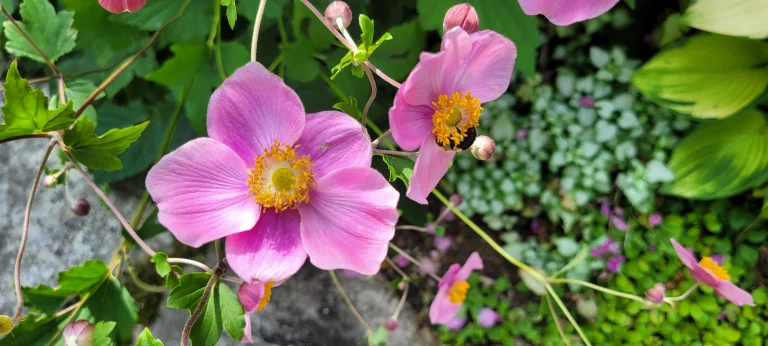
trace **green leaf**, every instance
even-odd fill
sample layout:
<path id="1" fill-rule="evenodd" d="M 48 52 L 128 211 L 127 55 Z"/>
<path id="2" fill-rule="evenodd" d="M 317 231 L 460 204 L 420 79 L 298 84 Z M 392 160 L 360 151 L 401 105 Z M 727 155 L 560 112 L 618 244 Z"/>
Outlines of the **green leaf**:
<path id="1" fill-rule="evenodd" d="M 169 275 L 165 277 L 165 286 L 170 289 L 173 289 L 180 285 L 180 280 L 174 275 Z M 180 266 L 176 265 L 171 265 L 171 267 L 172 271 L 181 275 L 183 274 L 183 270 Z"/>
<path id="2" fill-rule="evenodd" d="M 237 18 L 237 13 L 236 0 L 221 0 L 220 4 L 227 7 L 226 13 L 227 19 L 231 29 L 234 29 L 236 20 Z"/>
<path id="3" fill-rule="evenodd" d="M 388 335 L 387 331 L 383 326 L 379 326 L 379 328 L 374 331 L 371 336 L 371 341 L 373 345 L 378 346 L 386 346 L 387 344 L 387 339 Z"/>
<path id="4" fill-rule="evenodd" d="M 41 90 L 31 88 L 28 82 L 19 75 L 16 60 L 10 66 L 5 82 L 5 103 L 2 107 L 3 123 L 0 127 L 0 140 L 25 135 L 48 132 L 67 128 L 73 121 L 72 116 L 74 112 L 71 101 L 53 110 L 48 110 L 48 99 Z"/>
<path id="5" fill-rule="evenodd" d="M 213 296 L 218 298 L 218 303 L 221 305 L 223 329 L 235 340 L 240 341 L 243 339 L 246 324 L 245 317 L 245 311 L 236 294 L 224 283 L 218 283 L 218 296 Z"/>
<path id="6" fill-rule="evenodd" d="M 132 341 L 133 337 L 132 331 L 138 320 L 138 306 L 136 302 L 126 289 L 113 277 L 109 277 L 87 301 L 85 305 L 91 312 L 94 318 L 99 321 L 111 321 L 116 322 L 117 328 L 111 334 L 113 338 L 120 344 L 124 344 Z"/>
<path id="7" fill-rule="evenodd" d="M 96 89 L 96 87 L 93 82 L 86 80 L 76 80 L 76 81 L 67 83 L 65 86 L 65 94 L 68 100 L 72 101 L 74 105 L 74 108 L 79 108 L 84 102 Z M 82 114 L 86 116 L 95 122 L 97 122 L 96 111 L 93 105 L 89 105 Z M 97 100 L 104 97 L 104 93 L 102 92 L 97 96 Z"/>
<path id="8" fill-rule="evenodd" d="M 393 182 L 397 179 L 401 179 L 407 188 L 409 185 L 415 163 L 410 157 L 399 156 L 389 155 L 382 155 L 382 159 L 387 165 L 389 169 L 389 181 Z"/>
<path id="9" fill-rule="evenodd" d="M 74 157 L 81 163 L 92 169 L 99 169 L 111 171 L 122 169 L 123 165 L 117 156 L 123 153 L 131 144 L 137 140 L 149 123 L 148 121 L 129 127 L 121 129 L 112 129 L 100 136 L 94 135 L 95 125 L 88 117 L 81 117 L 75 124 L 74 128 L 65 132 L 63 139 L 67 148 Z"/>
<path id="10" fill-rule="evenodd" d="M 109 336 L 112 331 L 115 328 L 116 324 L 115 322 L 97 322 L 94 327 L 92 337 L 92 346 L 110 346 L 115 345 L 113 341 Z"/>
<path id="11" fill-rule="evenodd" d="M 158 274 L 162 277 L 164 277 L 170 273 L 171 267 L 167 260 L 168 260 L 168 255 L 163 252 L 158 252 L 152 256 L 151 260 L 155 265 L 156 270 Z"/>
<path id="12" fill-rule="evenodd" d="M 46 0 L 24 0 L 20 6 L 20 12 L 23 20 L 17 23 L 49 59 L 54 62 L 60 57 L 69 52 L 75 47 L 75 41 L 78 31 L 72 28 L 74 12 L 62 11 L 57 14 L 52 4 Z M 10 54 L 27 57 L 39 62 L 44 62 L 35 49 L 10 21 L 3 22 L 4 32 L 7 38 L 6 49 Z"/>
<path id="13" fill-rule="evenodd" d="M 284 58 L 284 63 L 286 67 L 286 77 L 301 82 L 310 82 L 319 76 L 320 72 L 319 66 L 313 55 L 314 52 L 309 42 L 295 42 L 293 43 L 280 43 L 280 49 Z"/>
<path id="14" fill-rule="evenodd" d="M 633 83 L 646 97 L 659 104 L 679 112 L 702 118 L 725 118 L 747 107 L 764 93 L 768 84 L 768 43 L 713 34 L 699 34 L 691 38 L 682 45 L 662 51 L 640 68 L 632 79 Z"/>
<path id="15" fill-rule="evenodd" d="M 180 279 L 180 285 L 173 289 L 170 294 L 167 301 L 167 307 L 178 309 L 191 309 L 197 306 L 196 302 L 200 300 L 206 285 L 209 280 L 211 275 L 207 273 L 196 272 L 188 274 L 182 275 Z"/>
<path id="16" fill-rule="evenodd" d="M 29 318 L 25 319 L 14 327 L 12 333 L 0 340 L 0 346 L 46 346 L 49 342 L 56 334 L 60 329 L 65 327 L 61 322 L 62 317 L 58 318 L 50 317 L 38 318 Z"/>
<path id="17" fill-rule="evenodd" d="M 557 238 L 551 241 L 555 246 L 557 250 L 562 256 L 566 257 L 570 257 L 578 253 L 580 249 L 579 244 L 572 239 L 566 237 Z"/>
<path id="18" fill-rule="evenodd" d="M 214 346 L 220 338 L 223 327 L 223 315 L 221 303 L 221 293 L 219 289 L 223 284 L 216 282 L 200 315 L 192 328 L 190 335 L 191 346 Z M 199 298 L 191 310 L 197 308 L 201 301 Z M 244 317 L 244 313 L 240 316 Z"/>
<path id="19" fill-rule="evenodd" d="M 115 54 L 125 50 L 127 42 L 136 42 L 146 38 L 146 34 L 133 27 L 110 19 L 113 15 L 100 6 L 98 2 L 89 0 L 63 0 L 66 7 L 74 12 L 74 27 L 77 31 L 77 48 L 95 55 L 100 65 L 106 64 L 115 57 Z"/>
<path id="20" fill-rule="evenodd" d="M 499 0 L 418 0 L 416 5 L 419 16 L 419 22 L 424 30 L 441 30 L 444 15 L 451 6 L 461 3 L 468 2 L 476 9 L 480 20 L 480 30 L 488 29 L 493 30 L 509 38 L 515 43 L 518 54 L 515 65 L 515 69 L 522 72 L 529 78 L 533 77 L 536 72 L 537 47 L 540 43 L 540 36 L 535 16 L 528 16 L 523 13 L 517 1 Z"/>
<path id="21" fill-rule="evenodd" d="M 406 78 L 418 61 L 419 53 L 424 50 L 426 34 L 420 28 L 417 21 L 414 20 L 389 28 L 389 33 L 385 33 L 382 39 L 389 37 L 393 37 L 397 39 L 396 44 L 388 44 L 376 49 L 376 54 L 368 58 L 380 69 L 388 74 L 392 78 L 396 80 L 401 80 Z M 378 42 L 373 46 L 378 47 Z"/>
<path id="22" fill-rule="evenodd" d="M 732 196 L 765 182 L 768 176 L 768 124 L 763 114 L 757 110 L 749 109 L 724 120 L 702 123 L 676 146 L 668 165 L 677 179 L 662 187 L 662 193 L 693 199 L 714 199 Z"/>
<path id="23" fill-rule="evenodd" d="M 734 0 L 730 1 L 712 0 L 697 0 L 684 12 L 683 21 L 690 26 L 702 30 L 730 36 L 742 36 L 754 39 L 763 39 L 768 37 L 768 22 L 766 18 L 768 4 L 763 0 Z"/>
<path id="24" fill-rule="evenodd" d="M 202 3 L 202 1 L 180 0 L 153 0 L 147 2 L 145 6 L 139 11 L 112 16 L 111 20 L 121 23 L 146 31 L 155 31 L 175 17 L 179 12 L 183 8 L 189 4 Z M 203 27 L 208 30 L 210 21 L 204 23 L 196 23 L 196 26 Z M 196 30 L 196 27 L 188 27 L 187 30 Z M 211 8 L 209 3 L 205 3 Z"/>
<path id="25" fill-rule="evenodd" d="M 214 16 L 214 6 L 208 1 L 191 0 L 188 4 L 179 18 L 172 23 L 168 21 L 167 27 L 161 32 L 159 40 L 161 46 L 178 43 L 181 43 L 207 39 L 210 29 L 210 24 L 213 20 Z M 185 1 L 179 0 L 169 0 L 173 3 L 182 3 Z M 135 13 L 138 13 L 147 10 L 145 8 Z"/>
<path id="26" fill-rule="evenodd" d="M 135 346 L 164 346 L 162 342 L 161 341 L 154 338 L 148 328 L 145 328 L 139 336 L 137 342 Z"/>
<path id="27" fill-rule="evenodd" d="M 101 261 L 95 260 L 88 260 L 83 265 L 70 268 L 67 270 L 59 273 L 58 278 L 59 288 L 53 288 L 43 284 L 33 287 L 22 287 L 22 291 L 25 303 L 28 308 L 47 314 L 53 314 L 60 308 L 65 300 L 73 295 L 86 293 L 101 283 L 107 275 L 108 269 Z"/>
<path id="28" fill-rule="evenodd" d="M 250 58 L 250 54 L 247 48 L 242 44 L 235 42 L 223 42 L 221 45 L 222 61 L 226 74 L 229 75 L 233 74 L 236 70 L 249 62 Z"/>
<path id="29" fill-rule="evenodd" d="M 357 119 L 361 118 L 362 114 L 358 107 L 358 102 L 354 97 L 350 97 L 347 102 L 342 102 L 334 104 L 333 108 L 343 112 Z"/>
<path id="30" fill-rule="evenodd" d="M 159 209 L 155 208 L 148 218 L 137 232 L 141 239 L 146 240 L 168 230 L 164 226 L 160 224 L 157 218 L 158 210 Z"/>
<path id="31" fill-rule="evenodd" d="M 359 24 L 361 31 L 362 46 L 363 46 L 365 51 L 369 50 L 373 42 L 374 30 L 374 22 L 370 18 L 363 14 L 359 14 Z"/>

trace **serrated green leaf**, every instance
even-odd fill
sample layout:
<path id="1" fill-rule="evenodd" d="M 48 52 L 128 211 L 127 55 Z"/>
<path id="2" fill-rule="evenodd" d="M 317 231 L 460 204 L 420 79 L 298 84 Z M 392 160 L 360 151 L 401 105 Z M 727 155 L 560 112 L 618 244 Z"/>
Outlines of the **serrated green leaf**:
<path id="1" fill-rule="evenodd" d="M 768 22 L 766 18 L 768 14 L 768 4 L 763 0 L 733 0 L 729 1 L 713 0 L 697 0 L 690 5 L 683 16 L 683 21 L 690 26 L 702 30 L 730 36 L 741 36 L 756 39 L 763 39 L 768 37 Z"/>
<path id="2" fill-rule="evenodd" d="M 155 265 L 156 270 L 158 274 L 162 277 L 164 277 L 170 273 L 171 267 L 167 260 L 168 260 L 168 255 L 163 252 L 158 252 L 152 256 L 151 260 Z"/>
<path id="3" fill-rule="evenodd" d="M 62 11 L 57 14 L 52 4 L 46 0 L 24 0 L 20 6 L 20 12 L 23 20 L 18 22 L 19 27 L 23 30 L 49 59 L 54 62 L 60 57 L 69 52 L 75 47 L 75 41 L 78 31 L 72 28 L 74 12 Z M 5 35 L 8 39 L 6 50 L 12 54 L 29 58 L 39 62 L 45 62 L 29 42 L 10 21 L 4 21 L 3 25 Z"/>
<path id="4" fill-rule="evenodd" d="M 243 340 L 246 323 L 245 318 L 245 311 L 236 294 L 225 284 L 222 281 L 218 286 L 218 296 L 216 297 L 221 307 L 222 315 L 222 322 L 224 330 L 235 340 L 239 341 Z"/>
<path id="5" fill-rule="evenodd" d="M 361 117 L 362 114 L 358 107 L 358 102 L 354 97 L 350 97 L 347 102 L 342 102 L 334 104 L 333 108 L 343 112 L 357 119 Z"/>
<path id="6" fill-rule="evenodd" d="M 139 336 L 137 342 L 135 346 L 164 346 L 164 345 L 161 341 L 154 338 L 148 328 L 145 328 Z"/>
<path id="7" fill-rule="evenodd" d="M 81 117 L 75 124 L 74 128 L 65 132 L 63 138 L 64 143 L 71 154 L 81 163 L 92 169 L 98 169 L 110 171 L 118 170 L 123 168 L 121 161 L 117 156 L 123 153 L 131 144 L 137 140 L 149 123 L 148 121 L 129 127 L 121 129 L 112 129 L 100 136 L 94 135 L 95 125 L 91 120 L 86 117 Z"/>
<path id="8" fill-rule="evenodd" d="M 702 123 L 677 145 L 668 164 L 677 179 L 662 187 L 662 193 L 693 199 L 714 199 L 728 197 L 743 192 L 750 188 L 762 184 L 768 178 L 768 125 L 763 113 L 750 109 L 723 120 Z"/>
<path id="9" fill-rule="evenodd" d="M 28 82 L 19 75 L 16 60 L 11 65 L 5 80 L 5 103 L 2 107 L 3 123 L 0 127 L 0 140 L 30 134 L 48 132 L 63 129 L 72 124 L 74 112 L 71 101 L 53 110 L 48 110 L 48 100 L 41 90 L 31 88 Z"/>
<path id="10" fill-rule="evenodd" d="M 76 48 L 94 54 L 99 64 L 104 65 L 114 58 L 116 53 L 123 51 L 126 47 L 126 42 L 140 41 L 147 36 L 138 29 L 110 19 L 113 15 L 100 6 L 98 2 L 89 0 L 63 0 L 66 7 L 74 12 L 74 27 L 77 31 L 77 44 Z"/>
<path id="11" fill-rule="evenodd" d="M 111 321 L 116 322 L 117 328 L 110 333 L 111 337 L 116 340 L 119 344 L 124 344 L 132 341 L 133 337 L 132 331 L 138 320 L 138 306 L 136 302 L 127 290 L 114 277 L 110 277 L 96 290 L 86 302 L 85 305 L 91 312 L 94 318 L 99 321 Z"/>
<path id="12" fill-rule="evenodd" d="M 391 155 L 382 155 L 383 160 L 388 167 L 389 171 L 389 181 L 393 182 L 397 179 L 401 179 L 407 188 L 409 185 L 415 163 L 410 157 L 397 156 Z"/>
<path id="13" fill-rule="evenodd" d="M 658 104 L 686 114 L 701 118 L 724 118 L 730 116 L 747 107 L 763 94 L 768 86 L 768 43 L 764 42 L 712 34 L 700 34 L 692 37 L 682 45 L 673 47 L 658 54 L 639 69 L 632 79 L 633 84 L 647 97 Z"/>
<path id="14" fill-rule="evenodd" d="M 388 335 L 387 331 L 383 326 L 379 326 L 379 328 L 374 331 L 371 336 L 371 342 L 376 346 L 386 346 L 387 344 L 387 339 Z"/>
<path id="15" fill-rule="evenodd" d="M 116 326 L 116 322 L 97 322 L 94 326 L 92 337 L 92 346 L 113 346 L 114 344 L 113 340 L 109 336 Z"/>
<path id="16" fill-rule="evenodd" d="M 167 302 L 167 307 L 178 309 L 191 309 L 197 306 L 195 303 L 200 300 L 206 285 L 210 278 L 211 274 L 198 272 L 197 273 L 193 273 L 182 275 L 180 279 L 180 285 L 173 289 L 169 295 Z"/>
<path id="17" fill-rule="evenodd" d="M 207 39 L 210 29 L 210 24 L 213 20 L 214 16 L 214 8 L 212 3 L 208 1 L 191 0 L 188 4 L 180 17 L 173 22 L 168 24 L 166 28 L 161 32 L 159 40 L 161 46 L 165 46 L 171 44 L 181 43 Z M 185 2 L 182 0 L 170 0 L 171 2 L 178 3 Z M 142 11 L 146 10 L 145 7 Z"/>
<path id="18" fill-rule="evenodd" d="M 59 273 L 58 278 L 59 287 L 58 290 L 76 293 L 85 292 L 103 281 L 108 272 L 107 266 L 102 262 L 98 260 L 88 260 L 81 266 L 76 266 Z"/>
<path id="19" fill-rule="evenodd" d="M 68 100 L 72 101 L 75 108 L 79 108 L 84 102 L 96 89 L 96 85 L 92 82 L 88 80 L 75 80 L 77 81 L 65 83 L 65 94 Z M 97 123 L 96 110 L 93 105 L 89 105 L 84 111 L 82 115 L 86 116 Z M 103 98 L 106 95 L 102 92 L 97 96 L 96 100 Z"/>
<path id="20" fill-rule="evenodd" d="M 237 12 L 236 1 L 234 0 L 221 0 L 221 5 L 226 6 L 227 8 L 226 12 L 226 16 L 228 21 L 228 23 L 231 29 L 234 29 L 237 17 Z"/>
<path id="21" fill-rule="evenodd" d="M 374 29 L 374 22 L 370 18 L 363 14 L 359 14 L 359 24 L 361 31 L 362 46 L 364 51 L 368 51 L 373 43 Z"/>

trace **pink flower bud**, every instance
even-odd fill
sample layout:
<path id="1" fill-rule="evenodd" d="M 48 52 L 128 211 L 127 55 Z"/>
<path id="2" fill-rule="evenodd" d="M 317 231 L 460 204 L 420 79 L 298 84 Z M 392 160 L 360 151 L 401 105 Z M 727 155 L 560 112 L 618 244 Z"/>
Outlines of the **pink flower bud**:
<path id="1" fill-rule="evenodd" d="M 387 319 L 384 326 L 388 331 L 392 331 L 396 330 L 399 324 L 397 320 L 390 316 Z"/>
<path id="2" fill-rule="evenodd" d="M 478 318 L 477 322 L 481 327 L 488 328 L 493 327 L 501 319 L 498 313 L 497 313 L 492 309 L 487 307 L 480 310 L 478 314 Z"/>
<path id="3" fill-rule="evenodd" d="M 73 213 L 79 216 L 84 216 L 89 214 L 91 206 L 87 199 L 83 198 L 79 198 L 71 207 Z"/>
<path id="4" fill-rule="evenodd" d="M 256 283 L 250 284 L 252 283 L 243 282 L 238 291 L 238 299 L 247 313 L 252 313 L 264 309 L 268 303 L 271 297 L 271 293 L 273 285 L 273 282 L 269 282 L 265 284 Z"/>
<path id="5" fill-rule="evenodd" d="M 124 12 L 135 12 L 141 9 L 145 4 L 147 0 L 98 0 L 99 4 L 105 9 L 110 12 L 117 14 Z"/>
<path id="6" fill-rule="evenodd" d="M 492 156 L 495 151 L 495 142 L 490 137 L 486 136 L 478 136 L 475 141 L 470 148 L 473 156 L 479 160 L 487 160 L 492 157 Z"/>
<path id="7" fill-rule="evenodd" d="M 462 3 L 464 4 L 459 4 L 452 7 L 446 12 L 443 23 L 443 28 L 444 32 L 456 27 L 460 27 L 468 33 L 473 33 L 478 31 L 479 27 L 479 19 L 476 11 L 469 3 Z"/>
<path id="8" fill-rule="evenodd" d="M 401 255 L 399 255 L 395 257 L 395 263 L 398 267 L 403 268 L 409 265 L 410 263 L 410 261 L 405 257 Z"/>
<path id="9" fill-rule="evenodd" d="M 657 214 L 651 214 L 648 221 L 650 226 L 653 227 L 657 226 L 658 225 L 662 222 L 663 219 L 661 215 Z"/>
<path id="10" fill-rule="evenodd" d="M 445 325 L 448 329 L 453 331 L 458 330 L 464 327 L 467 321 L 465 318 L 457 317 L 452 317 Z"/>
<path id="11" fill-rule="evenodd" d="M 86 320 L 78 320 L 67 325 L 63 331 L 63 341 L 65 346 L 91 346 L 94 328 L 93 324 Z"/>
<path id="12" fill-rule="evenodd" d="M 350 26 L 352 19 L 352 13 L 348 5 L 343 1 L 334 1 L 326 8 L 325 13 L 325 17 L 329 20 L 336 26 L 336 22 L 337 18 L 340 18 L 345 29 Z"/>
<path id="13" fill-rule="evenodd" d="M 516 139 L 521 140 L 528 136 L 528 131 L 525 129 L 520 129 L 522 130 L 518 130 L 515 135 Z"/>
<path id="14" fill-rule="evenodd" d="M 44 179 L 43 180 L 43 184 L 47 187 L 53 187 L 56 183 L 56 178 L 50 175 L 46 175 Z"/>
<path id="15" fill-rule="evenodd" d="M 449 249 L 452 245 L 452 237 L 447 236 L 443 237 L 438 236 L 434 238 L 433 243 L 435 247 L 438 251 L 443 252 Z"/>
<path id="16" fill-rule="evenodd" d="M 665 297 L 665 291 L 666 289 L 664 285 L 660 283 L 658 283 L 649 289 L 645 292 L 646 298 L 650 301 L 656 304 L 661 304 Z"/>
<path id="17" fill-rule="evenodd" d="M 583 108 L 594 108 L 595 104 L 595 101 L 593 97 L 589 96 L 584 96 L 579 99 L 579 106 Z"/>
<path id="18" fill-rule="evenodd" d="M 449 197 L 449 201 L 455 206 L 458 206 L 462 204 L 463 199 L 461 195 L 454 193 Z"/>

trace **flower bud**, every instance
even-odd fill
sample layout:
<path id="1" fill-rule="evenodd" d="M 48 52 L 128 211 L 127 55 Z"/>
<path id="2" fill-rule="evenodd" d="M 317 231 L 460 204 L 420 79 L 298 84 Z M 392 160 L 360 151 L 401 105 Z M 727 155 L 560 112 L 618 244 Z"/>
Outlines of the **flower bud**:
<path id="1" fill-rule="evenodd" d="M 345 29 L 351 24 L 352 18 L 352 13 L 348 5 L 343 1 L 334 1 L 327 7 L 325 11 L 325 15 L 326 19 L 330 20 L 335 26 L 337 18 L 340 18 Z"/>
<path id="2" fill-rule="evenodd" d="M 135 12 L 141 9 L 145 4 L 147 0 L 98 0 L 99 3 L 103 8 L 112 13 L 119 14 L 123 12 Z"/>
<path id="3" fill-rule="evenodd" d="M 9 334 L 13 329 L 13 323 L 12 319 L 8 316 L 4 315 L 0 315 L 0 336 L 3 336 Z"/>
<path id="4" fill-rule="evenodd" d="M 460 206 L 463 200 L 462 196 L 456 193 L 454 193 L 449 197 L 449 201 L 455 206 Z"/>
<path id="5" fill-rule="evenodd" d="M 648 289 L 645 293 L 647 299 L 652 302 L 656 304 L 661 304 L 665 297 L 665 291 L 666 289 L 664 285 L 660 283 L 656 283 L 652 288 Z"/>
<path id="6" fill-rule="evenodd" d="M 399 324 L 397 320 L 390 316 L 391 317 L 388 317 L 384 324 L 385 328 L 389 331 L 392 331 L 396 330 Z"/>
<path id="7" fill-rule="evenodd" d="M 46 175 L 43 181 L 44 186 L 49 187 L 54 187 L 56 184 L 56 180 L 57 180 L 54 176 L 50 175 Z"/>
<path id="8" fill-rule="evenodd" d="M 410 261 L 405 257 L 401 255 L 399 255 L 395 257 L 395 263 L 398 267 L 403 268 L 409 265 L 410 263 Z"/>
<path id="9" fill-rule="evenodd" d="M 492 327 L 501 320 L 500 315 L 490 308 L 485 307 L 481 309 L 478 314 L 477 322 L 481 327 L 488 328 Z"/>
<path id="10" fill-rule="evenodd" d="M 479 27 L 479 19 L 476 11 L 469 3 L 462 3 L 464 4 L 459 4 L 452 7 L 446 12 L 443 23 L 443 28 L 444 32 L 456 27 L 460 27 L 465 31 L 470 34 L 478 31 Z"/>
<path id="11" fill-rule="evenodd" d="M 453 331 L 461 329 L 465 326 L 467 321 L 466 318 L 458 317 L 454 317 L 445 324 L 445 325 L 449 330 Z"/>
<path id="12" fill-rule="evenodd" d="M 654 227 L 660 224 L 663 220 L 662 216 L 659 214 L 651 214 L 648 219 L 648 222 L 651 227 Z"/>
<path id="13" fill-rule="evenodd" d="M 89 214 L 90 210 L 91 207 L 89 201 L 84 198 L 79 198 L 71 207 L 73 213 L 79 216 L 84 216 Z"/>
<path id="14" fill-rule="evenodd" d="M 63 331 L 63 341 L 65 346 L 91 346 L 94 328 L 93 324 L 86 320 L 78 320 L 67 325 Z"/>
<path id="15" fill-rule="evenodd" d="M 487 160 L 492 157 L 492 156 L 495 151 L 495 142 L 490 137 L 486 136 L 478 136 L 475 141 L 470 148 L 473 156 L 479 160 Z"/>

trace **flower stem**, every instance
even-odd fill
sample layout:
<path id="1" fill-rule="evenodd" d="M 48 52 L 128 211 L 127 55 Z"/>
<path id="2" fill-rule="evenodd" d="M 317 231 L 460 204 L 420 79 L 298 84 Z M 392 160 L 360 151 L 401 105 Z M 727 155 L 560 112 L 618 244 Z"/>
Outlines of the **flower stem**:
<path id="1" fill-rule="evenodd" d="M 28 199 L 25 210 L 22 234 L 14 268 L 14 279 L 17 301 L 16 311 L 12 321 L 19 323 L 21 319 L 23 311 L 24 303 L 20 278 L 21 272 L 21 264 L 26 245 L 29 229 L 32 206 L 39 182 L 49 157 L 56 144 L 56 140 L 51 140 L 51 141 L 47 148 L 42 161 L 35 176 Z"/>
<path id="2" fill-rule="evenodd" d="M 205 271 L 206 272 L 211 272 L 212 270 L 211 268 L 204 264 L 190 259 L 182 258 L 168 258 L 167 261 L 169 263 L 174 263 L 191 265 L 199 268 Z"/>
<path id="3" fill-rule="evenodd" d="M 389 247 L 415 265 L 419 267 L 423 271 L 429 275 L 429 276 L 437 281 L 440 281 L 440 277 L 439 277 L 435 274 L 424 270 L 423 266 L 419 261 L 412 257 L 403 250 L 391 243 L 389 243 Z"/>
<path id="4" fill-rule="evenodd" d="M 365 328 L 369 344 L 372 344 L 371 335 L 373 331 L 370 326 L 367 322 L 359 313 L 341 285 L 336 276 L 333 270 L 328 271 L 334 285 L 341 295 L 349 309 L 358 320 Z"/>
<path id="5" fill-rule="evenodd" d="M 415 226 L 411 225 L 399 225 L 401 226 L 396 226 L 396 229 L 409 230 L 417 231 L 419 232 L 423 232 L 427 233 L 428 231 L 428 229 L 424 227 Z"/>
<path id="6" fill-rule="evenodd" d="M 380 143 L 391 135 L 391 129 L 389 129 L 383 133 L 377 138 L 374 140 L 373 140 L 371 144 L 373 149 L 376 149 Z"/>
<path id="7" fill-rule="evenodd" d="M 607 294 L 632 300 L 648 305 L 649 303 L 648 301 L 638 296 L 626 293 L 621 292 L 580 280 L 570 279 L 549 278 L 546 280 L 550 283 L 564 283 L 575 284 L 591 288 L 595 290 L 600 291 Z"/>
<path id="8" fill-rule="evenodd" d="M 572 346 L 562 327 L 561 322 L 558 317 L 557 313 L 552 302 L 552 300 L 549 294 L 546 294 L 545 297 L 547 301 L 548 306 L 554 322 L 559 333 L 566 346 Z"/>
<path id="9" fill-rule="evenodd" d="M 0 139 L 0 144 L 4 143 L 23 139 L 36 138 L 50 138 L 52 137 L 48 134 L 33 134 L 29 135 L 24 135 L 16 137 L 9 138 L 1 140 Z"/>
<path id="10" fill-rule="evenodd" d="M 374 155 L 384 155 L 405 156 L 418 156 L 419 152 L 408 152 L 400 151 L 388 150 L 374 149 L 373 152 Z"/>
<path id="11" fill-rule="evenodd" d="M 199 304 L 186 323 L 181 336 L 181 346 L 189 346 L 190 341 L 189 337 L 191 330 L 205 307 L 212 291 L 219 278 L 224 273 L 223 263 L 219 262 L 214 272 L 211 276 L 205 287 Z"/>
<path id="12" fill-rule="evenodd" d="M 565 306 L 560 298 L 551 286 L 547 283 L 545 283 L 545 286 L 552 298 L 559 307 L 571 324 L 576 330 L 582 340 L 587 346 L 591 346 L 591 344 L 586 336 L 574 318 Z"/>
<path id="13" fill-rule="evenodd" d="M 128 267 L 128 270 L 133 283 L 139 288 L 145 291 L 155 293 L 164 293 L 169 291 L 169 289 L 163 286 L 157 286 L 149 284 L 141 280 L 136 274 L 132 267 Z"/>
<path id="14" fill-rule="evenodd" d="M 664 302 L 665 301 L 671 304 L 671 302 L 680 301 L 686 299 L 689 295 L 695 291 L 695 289 L 699 287 L 700 283 L 697 282 L 685 292 L 681 295 L 677 297 L 670 297 L 664 298 Z"/>
<path id="15" fill-rule="evenodd" d="M 251 54 L 251 62 L 256 62 L 257 48 L 258 38 L 261 24 L 263 16 L 266 3 L 266 0 L 260 0 L 260 1 L 256 17 L 255 16 L 254 28 L 252 37 Z"/>

